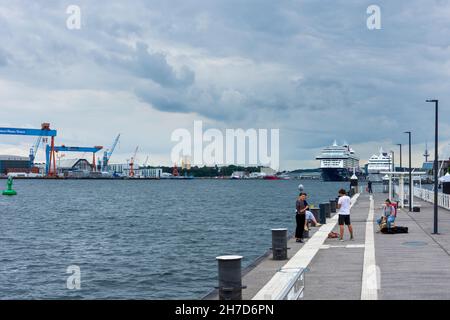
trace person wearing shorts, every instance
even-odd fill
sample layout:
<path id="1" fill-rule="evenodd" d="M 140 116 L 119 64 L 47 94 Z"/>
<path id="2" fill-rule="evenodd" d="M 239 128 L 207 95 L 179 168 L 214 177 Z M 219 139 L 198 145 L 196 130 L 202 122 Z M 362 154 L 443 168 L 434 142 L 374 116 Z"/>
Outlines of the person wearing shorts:
<path id="1" fill-rule="evenodd" d="M 353 229 L 351 224 L 350 213 L 351 200 L 349 196 L 346 195 L 346 191 L 344 189 L 340 189 L 339 192 L 339 199 L 337 205 L 337 209 L 339 209 L 338 216 L 338 222 L 340 230 L 340 234 L 339 239 L 341 241 L 345 241 L 343 240 L 344 230 L 344 224 L 347 225 L 350 235 L 350 240 L 354 240 L 353 233 Z"/>

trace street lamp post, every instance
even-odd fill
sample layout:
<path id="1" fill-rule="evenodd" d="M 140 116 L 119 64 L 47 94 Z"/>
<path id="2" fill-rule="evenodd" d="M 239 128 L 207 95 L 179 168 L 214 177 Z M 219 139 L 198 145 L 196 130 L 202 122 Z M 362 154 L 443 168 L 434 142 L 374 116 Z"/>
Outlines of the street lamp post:
<path id="1" fill-rule="evenodd" d="M 426 102 L 431 102 L 435 103 L 435 148 L 434 169 L 434 230 L 433 234 L 438 234 L 438 102 L 437 98 L 432 100 L 426 100 Z"/>
<path id="2" fill-rule="evenodd" d="M 412 186 L 412 173 L 411 154 L 411 131 L 410 131 L 403 132 L 407 134 L 408 134 L 409 138 L 409 197 L 408 202 L 409 212 L 413 211 L 412 210 L 412 191 L 413 193 Z"/>
<path id="3" fill-rule="evenodd" d="M 390 151 L 392 155 L 392 171 L 395 172 L 395 152 L 392 150 Z"/>
<path id="4" fill-rule="evenodd" d="M 392 156 L 391 158 L 392 162 L 392 168 L 391 166 L 392 172 L 395 172 L 395 164 L 394 151 L 392 150 L 390 150 L 390 152 Z M 395 192 L 393 187 L 392 190 L 392 195 L 389 196 L 392 197 L 390 196 L 394 197 L 395 196 Z"/>
<path id="5" fill-rule="evenodd" d="M 401 173 L 403 171 L 402 162 L 402 144 L 397 144 L 400 148 L 400 160 L 399 158 L 400 162 L 400 169 Z"/>

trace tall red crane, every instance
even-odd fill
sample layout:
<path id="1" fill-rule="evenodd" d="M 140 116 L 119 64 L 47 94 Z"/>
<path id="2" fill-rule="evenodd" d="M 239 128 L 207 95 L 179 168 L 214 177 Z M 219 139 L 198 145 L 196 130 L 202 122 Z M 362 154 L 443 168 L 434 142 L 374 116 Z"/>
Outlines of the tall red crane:
<path id="1" fill-rule="evenodd" d="M 137 146 L 135 150 L 134 154 L 130 161 L 130 170 L 129 175 L 130 177 L 134 177 L 135 176 L 134 167 L 134 161 L 135 161 L 139 146 Z"/>
<path id="2" fill-rule="evenodd" d="M 179 176 L 178 168 L 177 167 L 177 163 L 175 163 L 173 168 L 172 175 L 175 176 Z"/>

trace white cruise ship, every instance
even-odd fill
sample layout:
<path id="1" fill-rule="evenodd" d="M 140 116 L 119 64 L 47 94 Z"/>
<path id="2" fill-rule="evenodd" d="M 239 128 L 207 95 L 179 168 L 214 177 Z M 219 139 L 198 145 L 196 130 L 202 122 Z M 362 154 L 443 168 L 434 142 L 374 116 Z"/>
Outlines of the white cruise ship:
<path id="1" fill-rule="evenodd" d="M 377 182 L 382 181 L 382 176 L 381 172 L 392 171 L 392 158 L 390 153 L 385 153 L 381 147 L 378 154 L 379 155 L 375 154 L 370 157 L 367 166 L 367 172 L 368 178 L 372 181 Z"/>
<path id="2" fill-rule="evenodd" d="M 374 174 L 378 174 L 383 171 L 391 171 L 392 169 L 392 159 L 391 154 L 385 153 L 381 147 L 378 155 L 372 155 L 368 161 L 367 172 L 369 175 Z"/>
<path id="3" fill-rule="evenodd" d="M 355 154 L 354 150 L 347 144 L 340 146 L 334 141 L 333 145 L 327 147 L 323 149 L 320 155 L 316 157 L 316 160 L 320 160 L 320 167 L 322 175 L 322 179 L 325 181 L 344 181 L 348 180 L 352 175 L 354 170 L 359 173 L 360 171 L 359 162 L 359 158 Z"/>

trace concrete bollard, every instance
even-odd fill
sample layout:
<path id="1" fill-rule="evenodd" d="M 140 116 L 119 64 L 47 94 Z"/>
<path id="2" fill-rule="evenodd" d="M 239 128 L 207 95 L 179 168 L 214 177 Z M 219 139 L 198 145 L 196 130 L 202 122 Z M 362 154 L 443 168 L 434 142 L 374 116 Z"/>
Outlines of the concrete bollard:
<path id="1" fill-rule="evenodd" d="M 331 199 L 330 202 L 330 212 L 332 213 L 336 213 L 336 205 L 337 203 L 335 199 Z"/>
<path id="2" fill-rule="evenodd" d="M 326 224 L 326 218 L 328 213 L 329 216 L 330 208 L 330 204 L 328 203 L 321 203 L 319 206 L 319 213 L 320 211 L 319 217 L 320 215 L 320 221 L 318 221 L 322 224 Z"/>
<path id="3" fill-rule="evenodd" d="M 287 244 L 287 240 L 288 230 L 285 228 L 282 228 L 278 229 L 272 229 L 272 246 L 273 260 L 286 260 L 287 258 L 287 251 L 288 249 Z"/>
<path id="4" fill-rule="evenodd" d="M 242 289 L 246 287 L 242 287 L 242 275 L 241 264 L 242 256 L 234 255 L 217 256 L 216 259 L 218 260 L 219 300 L 242 300 Z"/>

